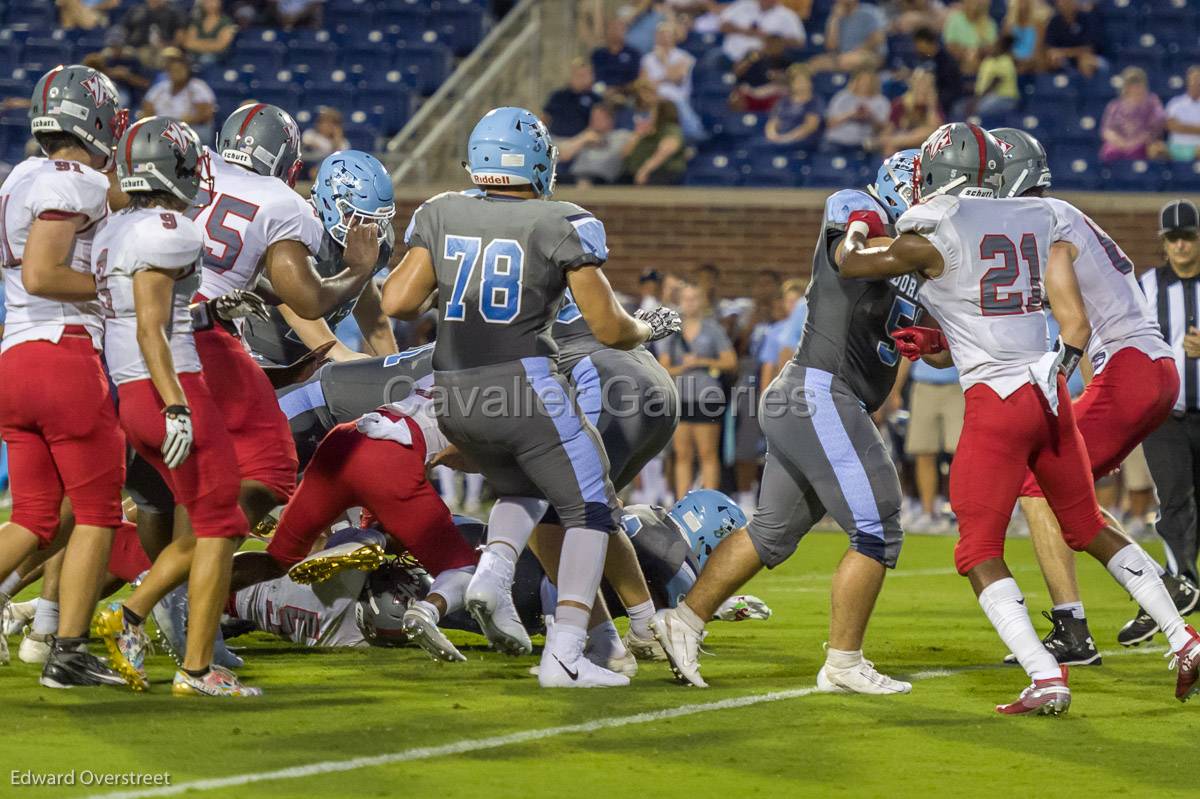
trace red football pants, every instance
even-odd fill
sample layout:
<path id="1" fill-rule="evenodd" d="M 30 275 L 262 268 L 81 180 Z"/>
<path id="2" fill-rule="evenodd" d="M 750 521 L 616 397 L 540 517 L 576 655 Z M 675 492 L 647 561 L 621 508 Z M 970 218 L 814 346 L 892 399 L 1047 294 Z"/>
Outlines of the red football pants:
<path id="1" fill-rule="evenodd" d="M 1058 416 L 1053 415 L 1039 389 L 1028 383 L 1004 400 L 991 388 L 980 383 L 967 389 L 964 428 L 951 469 L 950 482 L 951 504 L 959 520 L 960 536 L 955 550 L 956 568 L 963 575 L 984 561 L 1003 557 L 1006 529 L 1028 468 L 1032 470 L 1060 524 L 1064 539 L 1075 551 L 1085 549 L 1105 525 L 1097 504 L 1086 449 L 1077 428 L 1065 379 L 1060 376 L 1058 383 Z"/>
<path id="2" fill-rule="evenodd" d="M 119 426 L 107 378 L 88 332 L 81 326 L 68 326 L 60 342 L 32 341 L 19 344 L 0 354 L 0 435 L 8 446 L 12 504 L 11 521 L 33 532 L 40 540 L 40 546 L 48 546 L 55 538 L 64 493 L 70 500 L 77 524 L 116 529 L 121 524 L 121 488 L 124 482 L 125 441 Z"/>
<path id="3" fill-rule="evenodd" d="M 141 545 L 136 525 L 124 520 L 115 534 L 107 569 L 109 573 L 117 577 L 126 583 L 132 583 L 144 572 L 151 568 L 152 563 Z"/>
<path id="4" fill-rule="evenodd" d="M 1084 440 L 1094 481 L 1116 470 L 1133 449 L 1163 423 L 1170 413 L 1179 390 L 1179 376 L 1173 358 L 1153 359 L 1135 348 L 1129 347 L 1119 351 L 1092 381 L 1073 405 L 1078 429 Z M 1032 472 L 1027 472 L 1020 496 L 1042 497 L 1043 494 Z"/>
<path id="5" fill-rule="evenodd" d="M 372 439 L 358 432 L 353 422 L 335 426 L 318 446 L 299 486 L 284 511 L 267 551 L 285 569 L 306 558 L 319 535 L 349 507 L 361 506 L 375 516 L 383 530 L 409 551 L 432 575 L 477 563 L 477 555 L 452 522 L 451 514 L 426 477 L 424 464 L 426 444 L 418 426 L 411 419 L 403 419 L 414 435 L 412 448 L 387 440 Z"/>
<path id="6" fill-rule="evenodd" d="M 118 386 L 121 423 L 134 449 L 159 472 L 179 504 L 187 509 L 193 531 L 196 536 L 230 538 L 245 536 L 248 531 L 248 522 L 238 503 L 240 485 L 233 443 L 222 422 L 221 414 L 200 373 L 183 373 L 179 378 L 192 412 L 194 442 L 190 454 L 176 469 L 169 469 L 164 462 L 160 451 L 165 435 L 164 404 L 150 379 L 132 381 Z"/>
<path id="7" fill-rule="evenodd" d="M 283 503 L 295 489 L 298 458 L 286 417 L 279 408 L 275 393 L 268 377 L 251 358 L 239 340 L 218 325 L 211 329 L 195 333 L 195 342 L 205 378 L 225 426 L 232 438 L 241 479 L 256 481 L 268 486 Z"/>

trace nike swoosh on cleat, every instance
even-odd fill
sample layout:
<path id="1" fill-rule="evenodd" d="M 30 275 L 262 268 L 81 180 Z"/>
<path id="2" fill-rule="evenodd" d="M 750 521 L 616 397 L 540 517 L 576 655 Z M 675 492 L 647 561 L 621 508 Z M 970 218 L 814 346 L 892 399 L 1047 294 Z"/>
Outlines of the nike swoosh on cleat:
<path id="1" fill-rule="evenodd" d="M 578 677 L 578 671 L 573 671 L 566 666 L 556 655 L 554 658 L 571 679 L 573 681 L 577 681 Z"/>

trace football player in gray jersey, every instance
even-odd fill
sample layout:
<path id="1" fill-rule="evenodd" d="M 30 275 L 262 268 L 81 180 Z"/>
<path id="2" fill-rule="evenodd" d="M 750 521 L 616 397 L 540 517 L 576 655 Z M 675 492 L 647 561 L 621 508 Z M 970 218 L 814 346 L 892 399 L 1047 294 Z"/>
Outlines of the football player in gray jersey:
<path id="1" fill-rule="evenodd" d="M 468 173 L 481 191 L 442 194 L 426 202 L 414 214 L 404 237 L 409 250 L 384 285 L 383 308 L 389 315 L 409 319 L 420 313 L 436 292 L 440 321 L 433 361 L 440 427 L 448 439 L 476 464 L 500 496 L 490 516 L 489 542 L 467 596 L 468 606 L 493 644 L 516 655 L 533 651 L 513 608 L 510 590 L 515 562 L 546 507 L 545 496 L 567 529 L 559 570 L 560 594 L 555 623 L 543 654 L 539 682 L 545 687 L 620 686 L 629 680 L 590 663 L 582 656 L 589 615 L 600 581 L 609 534 L 615 531 L 615 497 L 599 435 L 568 397 L 566 382 L 557 369 L 550 328 L 568 286 L 597 339 L 610 348 L 628 349 L 678 330 L 678 317 L 663 308 L 633 318 L 622 310 L 599 267 L 608 259 L 604 224 L 579 206 L 551 200 L 557 155 L 545 125 L 525 108 L 499 108 L 489 112 L 475 127 L 468 143 Z"/>
<path id="2" fill-rule="evenodd" d="M 319 167 L 312 189 L 310 201 L 320 217 L 326 233 L 314 263 L 317 275 L 326 278 L 342 273 L 347 231 L 356 222 L 375 222 L 379 228 L 380 247 L 374 274 L 385 270 L 390 262 L 396 241 L 391 221 L 395 210 L 391 180 L 381 163 L 371 155 L 357 150 L 343 150 L 328 156 Z M 249 317 L 243 323 L 242 336 L 257 359 L 271 365 L 286 366 L 328 341 L 336 341 L 328 356 L 337 362 L 364 357 L 337 340 L 334 331 L 340 322 L 352 313 L 371 352 L 380 355 L 396 352 L 397 346 L 388 318 L 381 311 L 379 288 L 369 280 L 359 295 L 343 301 L 320 318 L 313 320 L 304 319 L 283 304 L 272 308 L 267 319 Z M 259 287 L 272 296 L 274 291 L 265 275 L 259 278 Z"/>
<path id="3" fill-rule="evenodd" d="M 887 568 L 894 568 L 903 538 L 899 520 L 901 497 L 898 476 L 870 414 L 880 407 L 892 389 L 900 358 L 892 331 L 914 324 L 921 311 L 916 301 L 917 281 L 843 280 L 834 260 L 849 230 L 862 226 L 881 236 L 907 205 L 913 157 L 899 152 L 885 162 L 871 191 L 842 190 L 829 196 L 814 258 L 804 334 L 796 354 L 765 391 L 760 402 L 759 421 L 769 444 L 757 508 L 750 524 L 727 538 L 716 550 L 709 567 L 677 608 L 656 614 L 654 629 L 681 681 L 704 687 L 697 658 L 704 624 L 722 601 L 764 567 L 773 568 L 793 554 L 801 538 L 828 512 L 848 534 L 851 544 L 833 579 L 829 644 L 826 661 L 816 677 L 821 691 L 881 694 L 908 693 L 912 686 L 879 673 L 862 654 L 862 641 Z"/>

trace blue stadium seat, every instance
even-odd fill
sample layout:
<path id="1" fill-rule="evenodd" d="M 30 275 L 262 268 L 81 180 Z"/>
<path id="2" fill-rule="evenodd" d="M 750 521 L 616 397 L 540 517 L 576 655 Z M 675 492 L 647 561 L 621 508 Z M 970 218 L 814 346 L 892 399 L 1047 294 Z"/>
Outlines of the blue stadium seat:
<path id="1" fill-rule="evenodd" d="M 343 75 L 342 81 L 330 80 L 316 81 L 307 85 L 304 90 L 303 103 L 305 107 L 315 108 L 321 106 L 328 106 L 341 109 L 357 105 L 356 86 L 353 82 L 346 81 Z"/>
<path id="2" fill-rule="evenodd" d="M 1149 46 L 1142 46 L 1120 47 L 1117 51 L 1117 62 L 1121 67 L 1136 66 L 1141 68 L 1149 74 L 1154 74 L 1164 69 L 1166 61 L 1165 53 L 1156 44 Z"/>
<path id="3" fill-rule="evenodd" d="M 729 139 L 742 142 L 762 137 L 767 119 L 767 114 L 730 112 L 714 128 L 714 133 L 719 128 L 720 132 Z"/>
<path id="4" fill-rule="evenodd" d="M 781 187 L 794 187 L 801 184 L 802 176 L 800 164 L 784 153 L 769 154 L 759 152 L 752 157 L 744 172 L 746 185 Z"/>
<path id="5" fill-rule="evenodd" d="M 1138 160 L 1115 162 L 1106 166 L 1102 171 L 1105 186 L 1120 191 L 1157 191 L 1159 187 L 1159 174 L 1150 162 Z"/>
<path id="6" fill-rule="evenodd" d="M 106 46 L 106 32 L 102 30 L 93 30 L 91 31 L 80 31 L 78 36 L 75 41 L 75 46 L 78 53 L 83 54 L 87 54 L 100 51 Z"/>
<path id="7" fill-rule="evenodd" d="M 823 187 L 840 187 L 857 185 L 859 174 L 868 168 L 865 161 L 838 155 L 819 153 L 811 158 L 805 168 L 805 185 Z"/>
<path id="8" fill-rule="evenodd" d="M 688 165 L 684 183 L 690 186 L 738 186 L 742 180 L 739 165 L 727 156 L 718 154 L 708 157 L 697 157 Z"/>
<path id="9" fill-rule="evenodd" d="M 28 70 L 43 72 L 59 64 L 69 64 L 74 62 L 72 50 L 69 43 L 48 38 L 29 38 L 25 42 L 21 52 L 21 65 Z"/>
<path id="10" fill-rule="evenodd" d="M 422 31 L 428 28 L 428 8 L 418 3 L 408 3 L 382 9 L 377 11 L 374 18 L 375 24 L 383 27 L 396 26 L 402 29 L 412 31 Z"/>
<path id="11" fill-rule="evenodd" d="M 320 30 L 302 29 L 289 32 L 288 37 L 288 42 L 289 46 L 298 45 L 325 45 L 333 43 L 333 37 L 329 30 Z"/>
<path id="12" fill-rule="evenodd" d="M 681 48 L 698 58 L 710 50 L 720 46 L 723 38 L 722 34 L 713 32 L 707 33 L 699 33 L 693 30 L 688 33 L 684 42 L 680 43 Z"/>
<path id="13" fill-rule="evenodd" d="M 240 82 L 229 82 L 211 86 L 216 97 L 217 113 L 218 117 L 226 116 L 240 106 L 244 100 L 251 96 L 248 85 Z"/>
<path id="14" fill-rule="evenodd" d="M 1200 162 L 1193 163 L 1171 163 L 1166 167 L 1170 174 L 1170 190 L 1180 192 L 1193 192 L 1200 191 Z"/>
<path id="15" fill-rule="evenodd" d="M 305 74 L 316 74 L 327 73 L 338 67 L 339 52 L 335 45 L 311 42 L 293 44 L 289 46 L 287 62 L 290 68 Z"/>
<path id="16" fill-rule="evenodd" d="M 1078 73 L 1064 71 L 1053 74 L 1041 74 L 1037 75 L 1031 85 L 1027 96 L 1032 96 L 1040 109 L 1042 103 L 1050 103 L 1074 106 L 1079 96 L 1077 83 L 1080 79 Z"/>
<path id="17" fill-rule="evenodd" d="M 337 36 L 341 36 L 345 29 L 368 29 L 374 26 L 373 10 L 371 6 L 361 5 L 338 12 L 335 16 L 332 12 L 326 14 L 326 25 L 330 21 L 336 19 L 334 27 Z"/>
<path id="18" fill-rule="evenodd" d="M 827 100 L 835 93 L 846 87 L 848 79 L 848 75 L 844 73 L 829 72 L 827 73 L 820 73 L 813 76 L 813 84 L 814 94 Z"/>
<path id="19" fill-rule="evenodd" d="M 377 151 L 380 135 L 378 130 L 368 125 L 355 123 L 347 121 L 344 127 L 344 132 L 352 148 L 370 152 Z"/>
<path id="20" fill-rule="evenodd" d="M 384 82 L 375 81 L 363 87 L 358 94 L 359 107 L 376 116 L 378 121 L 373 123 L 389 135 L 398 132 L 411 118 L 414 106 L 412 92 L 403 82 L 399 72 L 386 74 Z"/>
<path id="21" fill-rule="evenodd" d="M 376 3 L 371 0 L 326 0 L 329 13 L 339 17 L 343 14 L 348 13 L 373 13 L 376 7 Z"/>
<path id="22" fill-rule="evenodd" d="M 1066 116 L 1058 128 L 1054 131 L 1053 142 L 1057 144 L 1087 144 L 1099 148 L 1099 117 L 1088 112 Z"/>
<path id="23" fill-rule="evenodd" d="M 22 160 L 24 147 L 31 136 L 28 120 L 24 119 L 2 118 L 0 122 L 0 141 L 3 145 L 7 160 L 11 161 Z M 14 153 L 18 156 L 13 158 L 7 156 Z"/>
<path id="24" fill-rule="evenodd" d="M 393 66 L 403 74 L 406 82 L 425 95 L 432 94 L 449 75 L 451 67 L 451 51 L 442 44 L 409 44 L 397 50 L 394 57 Z"/>
<path id="25" fill-rule="evenodd" d="M 0 75 L 7 75 L 17 68 L 21 65 L 20 48 L 15 45 L 11 47 L 0 47 Z"/>
<path id="26" fill-rule="evenodd" d="M 45 2 L 34 5 L 18 5 L 8 8 L 5 14 L 5 26 L 23 26 L 32 31 L 43 33 L 49 33 L 57 23 L 54 3 Z"/>
<path id="27" fill-rule="evenodd" d="M 288 49 L 285 45 L 275 42 L 266 42 L 259 40 L 246 39 L 238 42 L 233 51 L 226 59 L 227 63 L 236 65 L 240 68 L 250 67 L 249 71 L 257 73 L 271 73 L 285 66 L 285 60 L 290 60 L 290 54 Z"/>
<path id="28" fill-rule="evenodd" d="M 350 52 L 343 52 L 340 56 L 338 67 L 370 80 L 374 80 L 376 76 L 386 72 L 390 69 L 392 60 L 392 48 L 366 47 L 359 47 Z"/>
<path id="29" fill-rule="evenodd" d="M 249 95 L 262 102 L 272 104 L 284 109 L 294 109 L 299 105 L 301 97 L 301 89 L 293 83 L 287 83 L 268 78 L 264 80 L 254 80 L 249 85 Z"/>
<path id="30" fill-rule="evenodd" d="M 446 4 L 432 10 L 428 18 L 429 27 L 437 32 L 441 40 L 458 56 L 464 56 L 470 53 L 483 38 L 486 27 L 486 21 L 483 9 L 474 4 L 461 2 L 453 5 Z"/>

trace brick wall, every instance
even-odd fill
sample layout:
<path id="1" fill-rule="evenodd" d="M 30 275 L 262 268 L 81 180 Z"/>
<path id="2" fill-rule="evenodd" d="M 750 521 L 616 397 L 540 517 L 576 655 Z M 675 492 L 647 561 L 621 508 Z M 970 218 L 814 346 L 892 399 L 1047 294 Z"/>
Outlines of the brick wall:
<path id="1" fill-rule="evenodd" d="M 768 266 L 789 274 L 808 274 L 826 192 L 802 190 L 732 190 L 611 188 L 580 191 L 565 189 L 555 197 L 582 204 L 605 222 L 612 256 L 606 271 L 616 287 L 625 292 L 635 291 L 637 274 L 647 267 L 685 272 L 703 263 L 717 263 L 723 270 L 723 295 L 745 294 L 752 271 Z M 1161 263 L 1161 250 L 1157 239 L 1158 209 L 1170 198 L 1158 195 L 1109 195 L 1090 193 L 1061 195 L 1087 212 L 1121 245 L 1140 270 Z M 440 189 L 406 191 L 398 201 L 398 218 L 404 225 L 418 203 Z"/>

